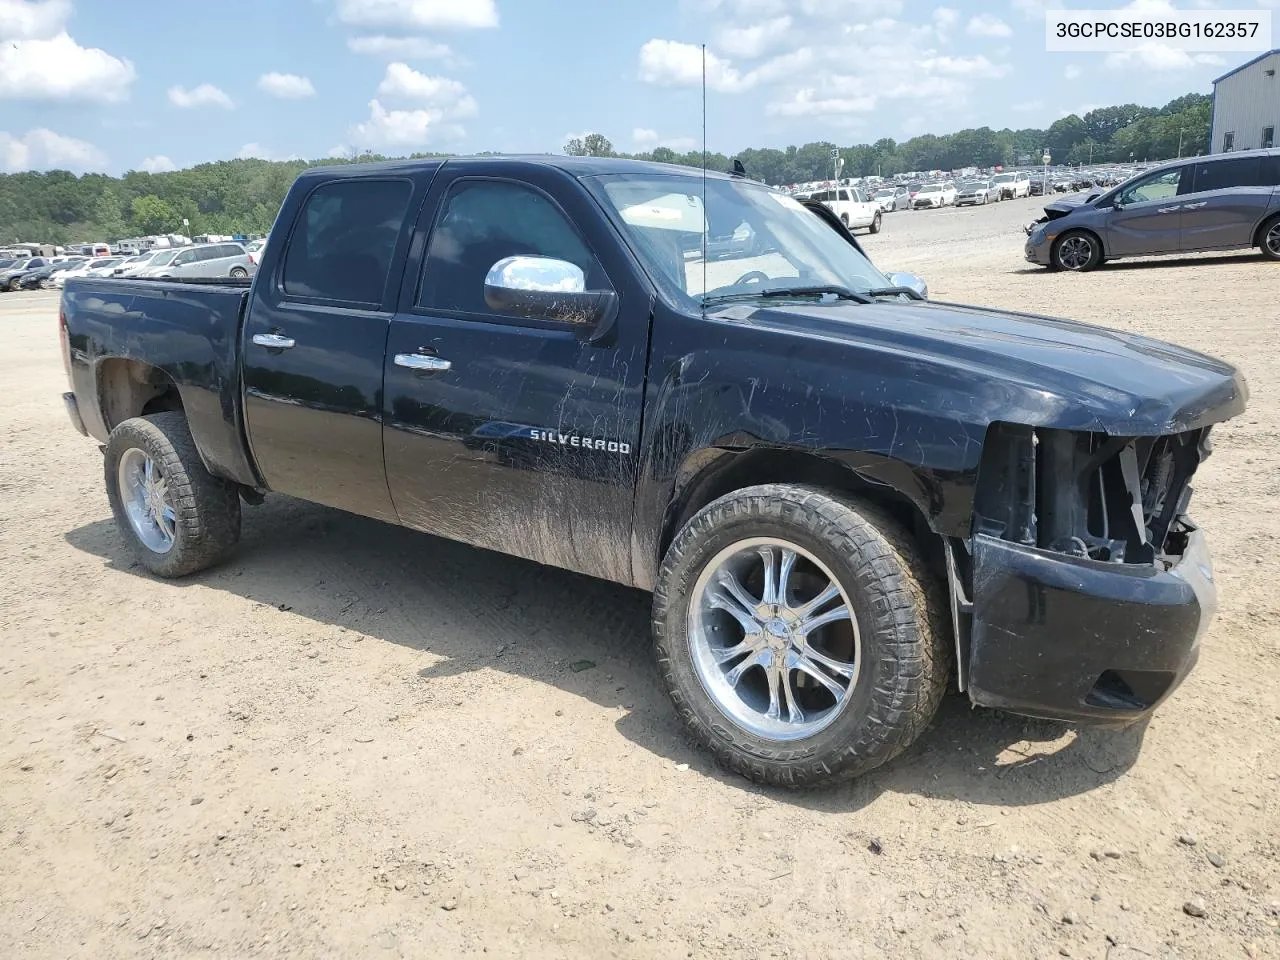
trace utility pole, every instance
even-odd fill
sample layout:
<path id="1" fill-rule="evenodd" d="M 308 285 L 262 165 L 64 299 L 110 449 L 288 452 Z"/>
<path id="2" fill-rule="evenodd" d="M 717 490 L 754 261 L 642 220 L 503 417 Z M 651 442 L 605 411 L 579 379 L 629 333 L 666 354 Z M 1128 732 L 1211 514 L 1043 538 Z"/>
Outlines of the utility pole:
<path id="1" fill-rule="evenodd" d="M 1180 160 L 1183 141 L 1184 128 L 1180 128 L 1177 155 Z"/>

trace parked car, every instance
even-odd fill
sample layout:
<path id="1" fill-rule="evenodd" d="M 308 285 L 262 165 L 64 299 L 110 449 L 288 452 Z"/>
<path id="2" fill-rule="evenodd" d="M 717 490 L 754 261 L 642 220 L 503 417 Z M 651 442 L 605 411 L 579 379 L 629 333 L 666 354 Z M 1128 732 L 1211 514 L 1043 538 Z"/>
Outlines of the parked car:
<path id="1" fill-rule="evenodd" d="M 990 179 L 975 179 L 962 182 L 958 188 L 955 203 L 958 206 L 984 204 L 1000 199 L 999 192 Z"/>
<path id="2" fill-rule="evenodd" d="M 56 263 L 52 263 L 40 268 L 26 272 L 12 281 L 11 286 L 22 289 L 47 289 L 53 287 L 53 277 L 57 274 L 71 269 L 78 265 L 80 259 L 71 259 Z"/>
<path id="3" fill-rule="evenodd" d="M 125 258 L 117 256 L 112 257 L 96 258 L 86 265 L 85 276 L 98 277 L 112 277 L 116 267 L 123 263 Z"/>
<path id="4" fill-rule="evenodd" d="M 877 190 L 871 199 L 877 203 L 883 212 L 894 212 L 901 210 L 910 209 L 910 193 L 905 186 L 884 187 Z"/>
<path id="5" fill-rule="evenodd" d="M 149 251 L 131 258 L 126 262 L 115 268 L 115 275 L 121 277 L 128 277 L 141 275 L 144 271 L 150 268 L 167 264 L 179 251 L 170 249 Z"/>
<path id="6" fill-rule="evenodd" d="M 145 268 L 141 271 L 140 276 L 164 278 L 194 277 L 199 278 L 247 278 L 256 268 L 241 245 L 237 243 L 217 243 L 191 246 L 181 249 L 166 263 Z"/>
<path id="7" fill-rule="evenodd" d="M 913 209 L 938 208 L 956 204 L 958 192 L 954 182 L 948 180 L 923 185 L 916 194 L 912 202 Z"/>
<path id="8" fill-rule="evenodd" d="M 245 245 L 245 251 L 251 262 L 255 267 L 259 264 L 261 257 L 261 252 L 267 240 L 264 238 L 252 241 Z"/>
<path id="9" fill-rule="evenodd" d="M 132 275 L 136 270 L 140 269 L 153 259 L 153 254 L 149 253 L 129 255 L 113 268 L 113 276 Z"/>
<path id="10" fill-rule="evenodd" d="M 0 291 L 8 291 L 14 289 L 12 285 L 16 279 L 30 270 L 38 269 L 49 264 L 49 259 L 42 257 L 18 259 L 12 266 L 0 271 Z"/>
<path id="11" fill-rule="evenodd" d="M 1207 156 L 1165 164 L 1109 190 L 1098 190 L 1045 205 L 1045 216 L 1027 227 L 1026 260 L 1064 270 L 1088 271 L 1113 258 L 1257 247 L 1270 260 L 1280 260 L 1280 149 Z"/>
<path id="12" fill-rule="evenodd" d="M 993 182 L 1000 192 L 1000 199 L 1015 199 L 1028 197 L 1030 193 L 1030 175 L 1024 171 L 1017 171 L 998 174 L 993 178 Z"/>
<path id="13" fill-rule="evenodd" d="M 870 234 L 878 233 L 882 224 L 882 213 L 878 203 L 870 201 L 855 187 L 843 187 L 836 190 L 820 191 L 812 194 L 807 198 L 823 203 L 834 212 L 848 230 L 867 229 Z"/>
<path id="14" fill-rule="evenodd" d="M 1184 510 L 1210 427 L 1244 412 L 1248 387 L 1230 364 L 1137 334 L 922 299 L 918 279 L 879 271 L 832 211 L 739 178 L 617 159 L 550 156 L 412 160 L 304 170 L 288 193 L 252 284 L 79 279 L 67 283 L 58 318 L 71 424 L 103 445 L 105 486 L 117 525 L 143 571 L 171 578 L 227 560 L 238 543 L 241 509 L 273 491 L 654 592 L 653 635 L 660 676 L 691 732 L 727 767 L 768 783 L 807 784 L 862 774 L 898 754 L 926 727 L 952 681 L 976 704 L 1069 721 L 1129 722 L 1147 716 L 1190 671 L 1216 602 L 1205 538 Z M 721 235 L 744 223 L 774 252 L 689 268 L 681 251 L 708 230 Z"/>
<path id="15" fill-rule="evenodd" d="M 920 190 L 925 184 L 921 181 L 911 181 L 906 184 L 906 186 L 910 200 L 914 203 L 914 199 Z"/>
<path id="16" fill-rule="evenodd" d="M 62 287 L 69 278 L 88 276 L 91 270 L 96 270 L 102 267 L 107 267 L 109 272 L 115 265 L 110 261 L 117 261 L 119 258 L 105 257 L 87 258 L 71 268 L 51 275 L 51 282 L 54 287 Z"/>

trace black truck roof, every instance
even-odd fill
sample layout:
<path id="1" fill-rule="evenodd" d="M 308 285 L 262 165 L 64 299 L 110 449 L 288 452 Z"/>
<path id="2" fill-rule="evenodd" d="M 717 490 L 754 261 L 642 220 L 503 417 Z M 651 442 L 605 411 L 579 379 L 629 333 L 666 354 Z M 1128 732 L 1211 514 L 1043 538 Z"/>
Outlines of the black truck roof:
<path id="1" fill-rule="evenodd" d="M 299 177 L 319 177 L 349 174 L 356 172 L 362 174 L 395 173 L 433 167 L 451 160 L 465 160 L 469 163 L 489 164 L 507 169 L 524 165 L 536 165 L 556 168 L 576 177 L 583 177 L 610 174 L 643 174 L 665 176 L 702 176 L 702 169 L 693 167 L 613 157 L 583 157 L 548 154 L 530 154 L 526 155 L 497 155 L 436 157 L 334 165 L 310 168 L 302 172 Z M 710 170 L 706 174 L 709 179 L 732 179 L 728 174 Z"/>

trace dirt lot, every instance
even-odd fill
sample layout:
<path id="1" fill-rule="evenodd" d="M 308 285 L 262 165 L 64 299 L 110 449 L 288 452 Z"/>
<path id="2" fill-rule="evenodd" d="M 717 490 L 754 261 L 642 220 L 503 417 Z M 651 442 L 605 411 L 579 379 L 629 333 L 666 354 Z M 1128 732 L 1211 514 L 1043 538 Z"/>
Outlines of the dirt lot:
<path id="1" fill-rule="evenodd" d="M 1280 957 L 1280 556 L 1280 338 L 1276 330 L 1280 270 L 1251 256 L 1112 266 L 1090 276 L 1056 276 L 1022 263 L 1020 225 L 1039 210 L 1034 199 L 969 210 L 893 214 L 867 245 L 882 267 L 925 273 L 936 297 L 1067 315 L 1164 337 L 1239 363 L 1254 389 L 1248 413 L 1219 431 L 1192 505 L 1215 547 L 1223 605 L 1198 669 L 1144 731 L 1078 731 L 975 710 L 951 697 L 930 732 L 901 760 L 851 785 L 810 795 L 768 791 L 722 774 L 684 740 L 650 664 L 645 595 L 281 498 L 246 513 L 244 544 L 232 564 L 182 583 L 155 581 L 134 569 L 109 519 L 97 447 L 71 430 L 57 396 L 65 384 L 56 344 L 53 295 L 0 295 L 0 390 L 5 398 L 0 456 L 0 630 L 6 657 L 0 669 L 0 928 L 10 957 L 594 957 L 803 958 Z"/>

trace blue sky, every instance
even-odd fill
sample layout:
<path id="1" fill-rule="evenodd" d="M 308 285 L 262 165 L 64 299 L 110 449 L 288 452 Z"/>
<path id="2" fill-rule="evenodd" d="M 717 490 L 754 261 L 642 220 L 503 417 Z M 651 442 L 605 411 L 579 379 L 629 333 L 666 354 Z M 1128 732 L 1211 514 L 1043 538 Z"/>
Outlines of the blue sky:
<path id="1" fill-rule="evenodd" d="M 820 140 L 855 143 L 977 126 L 1043 127 L 1064 114 L 1127 101 L 1158 105 L 1189 91 L 1210 92 L 1212 79 L 1251 54 L 1188 54 L 1156 48 L 1136 54 L 1046 54 L 1042 0 L 652 0 L 216 0 L 206 3 L 116 3 L 99 0 L 0 0 L 0 172 L 55 167 L 85 170 L 167 169 L 240 156 L 316 158 L 367 149 L 396 156 L 415 151 L 557 151 L 570 136 L 598 129 L 622 150 L 693 146 L 699 134 L 699 42 L 709 44 L 709 146 L 726 151 Z M 1229 0 L 1221 7 L 1278 6 L 1280 0 Z M 1169 9 L 1169 0 L 1134 0 L 1132 7 Z M 1120 7 L 1095 0 L 1052 6 Z M 1195 0 L 1177 6 L 1214 6 L 1217 0 Z"/>

